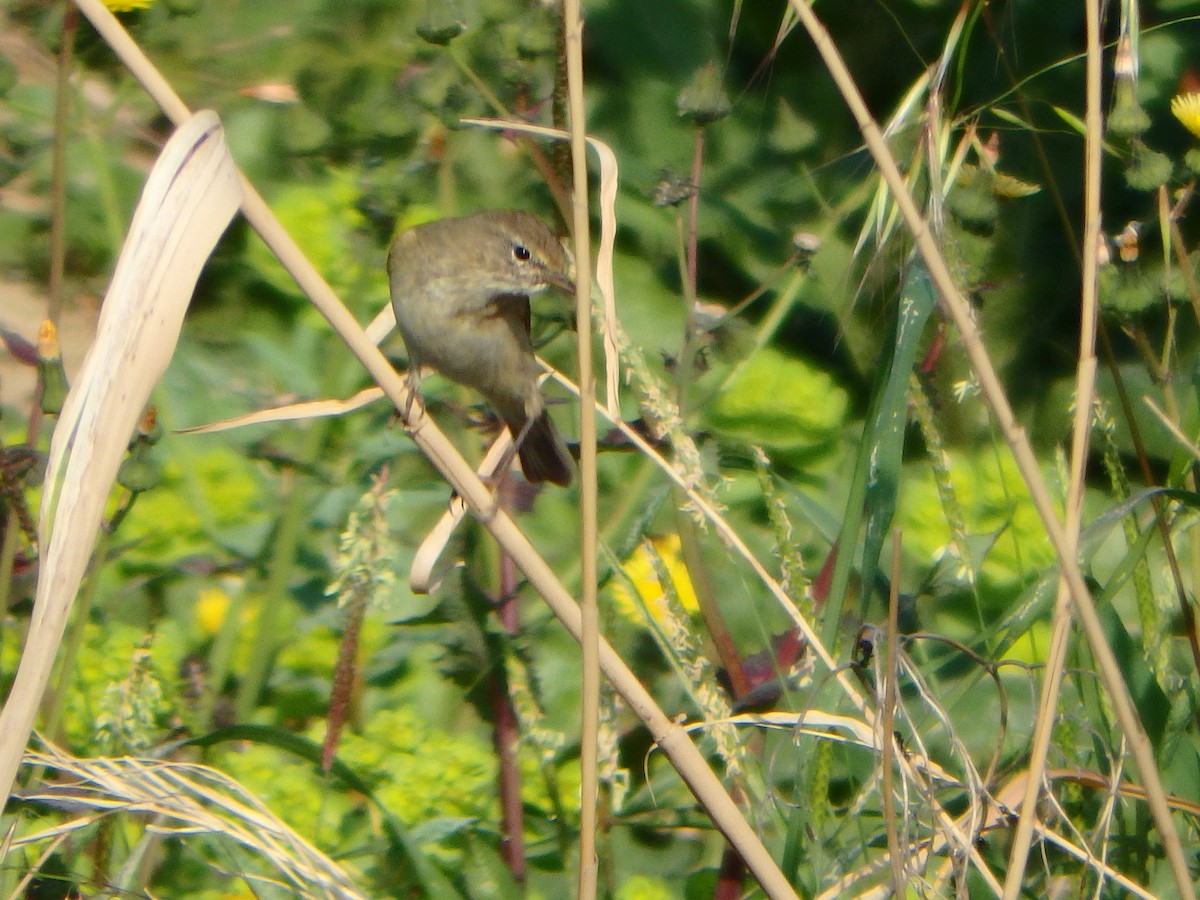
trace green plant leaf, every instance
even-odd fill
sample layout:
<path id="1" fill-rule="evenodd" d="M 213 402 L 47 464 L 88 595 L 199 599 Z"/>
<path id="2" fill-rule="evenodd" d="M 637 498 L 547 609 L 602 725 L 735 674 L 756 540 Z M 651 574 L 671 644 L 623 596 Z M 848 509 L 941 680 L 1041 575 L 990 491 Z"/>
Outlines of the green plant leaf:
<path id="1" fill-rule="evenodd" d="M 785 451 L 809 453 L 830 448 L 840 432 L 848 406 L 848 394 L 836 384 L 829 374 L 804 361 L 771 348 L 764 348 L 748 359 L 716 399 L 708 415 L 709 424 L 717 431 L 750 444 L 757 444 Z"/>

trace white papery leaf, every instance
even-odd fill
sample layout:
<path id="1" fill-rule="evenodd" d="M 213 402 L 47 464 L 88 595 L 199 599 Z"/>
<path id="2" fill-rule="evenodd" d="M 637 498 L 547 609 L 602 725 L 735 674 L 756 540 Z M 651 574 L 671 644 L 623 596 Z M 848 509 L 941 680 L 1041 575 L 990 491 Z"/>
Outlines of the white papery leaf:
<path id="1" fill-rule="evenodd" d="M 178 430 L 178 434 L 212 434 L 247 426 L 289 421 L 304 421 L 318 418 L 339 416 L 359 409 L 384 397 L 382 390 L 376 386 L 362 390 L 346 400 L 321 400 L 290 404 L 258 411 L 207 424 Z"/>
<path id="2" fill-rule="evenodd" d="M 75 597 L 91 556 L 106 502 L 133 431 L 153 389 L 174 353 L 183 319 L 203 266 L 241 204 L 241 179 L 230 156 L 218 118 L 209 110 L 192 115 L 170 138 L 150 174 L 137 207 L 100 314 L 96 338 L 67 397 L 51 443 L 39 521 L 41 560 L 32 621 L 14 684 L 0 716 L 0 796 L 7 796 L 26 743 Z"/>

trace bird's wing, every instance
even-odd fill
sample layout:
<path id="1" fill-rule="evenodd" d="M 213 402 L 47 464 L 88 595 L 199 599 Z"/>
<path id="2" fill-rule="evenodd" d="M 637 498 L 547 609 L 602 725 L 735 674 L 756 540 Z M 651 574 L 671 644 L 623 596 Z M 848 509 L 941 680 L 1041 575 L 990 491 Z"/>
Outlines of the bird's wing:
<path id="1" fill-rule="evenodd" d="M 528 348 L 532 353 L 532 343 L 531 330 L 532 326 L 530 298 L 526 295 L 514 294 L 507 294 L 496 297 L 492 302 L 493 315 L 506 323 L 511 331 L 523 348 Z"/>

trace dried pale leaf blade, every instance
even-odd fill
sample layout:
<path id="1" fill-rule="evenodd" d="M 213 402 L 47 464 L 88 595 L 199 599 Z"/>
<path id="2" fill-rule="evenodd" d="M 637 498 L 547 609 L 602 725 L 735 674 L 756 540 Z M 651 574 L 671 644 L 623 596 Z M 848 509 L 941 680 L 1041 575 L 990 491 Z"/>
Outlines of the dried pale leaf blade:
<path id="1" fill-rule="evenodd" d="M 620 362 L 616 336 L 618 329 L 613 261 L 617 226 L 615 211 L 615 204 L 619 182 L 617 157 L 610 147 L 597 139 L 588 137 L 588 142 L 597 156 L 600 169 L 600 185 L 599 196 L 601 220 L 601 233 L 596 262 L 596 279 L 600 291 L 603 308 L 601 320 L 605 358 L 606 384 L 606 405 L 611 417 L 619 417 Z"/>
<path id="2" fill-rule="evenodd" d="M 246 426 L 288 421 L 303 421 L 316 418 L 339 416 L 359 409 L 383 397 L 383 391 L 376 386 L 358 392 L 353 396 L 343 400 L 321 400 L 285 405 L 180 430 L 179 434 L 211 434 Z M 389 302 L 381 308 L 366 329 L 367 337 L 378 346 L 395 328 L 394 310 Z"/>
<path id="3" fill-rule="evenodd" d="M 384 305 L 368 326 L 366 330 L 367 336 L 374 344 L 378 345 L 394 330 L 396 325 L 394 310 L 390 302 Z"/>
<path id="4" fill-rule="evenodd" d="M 410 572 L 409 586 L 414 594 L 421 595 L 432 593 L 441 582 L 447 571 L 453 567 L 454 563 L 438 566 L 443 554 L 455 530 L 466 514 L 466 505 L 460 498 L 456 497 L 451 500 L 450 506 L 422 542 L 414 556 Z"/>
<path id="5" fill-rule="evenodd" d="M 135 213 L 98 321 L 97 336 L 70 393 L 52 441 L 45 482 L 51 488 L 42 500 L 41 539 L 46 543 L 53 517 L 65 513 L 76 498 L 66 495 L 64 466 L 81 451 L 90 454 L 92 466 L 117 452 L 111 462 L 114 472 L 147 398 L 170 359 L 200 270 L 240 204 L 241 187 L 216 114 L 204 110 L 182 125 L 169 140 L 148 179 Z"/>
<path id="6" fill-rule="evenodd" d="M 385 396 L 379 387 L 367 388 L 344 400 L 324 400 L 304 402 L 266 409 L 211 423 L 179 430 L 179 434 L 209 434 L 252 425 L 289 421 L 302 421 L 318 418 L 339 416 L 359 409 Z"/>
<path id="7" fill-rule="evenodd" d="M 466 504 L 457 496 L 451 500 L 449 507 L 420 545 L 414 557 L 410 571 L 410 587 L 414 594 L 428 594 L 435 590 L 446 573 L 455 563 L 439 565 L 443 554 L 456 528 L 467 512 Z M 511 462 L 512 435 L 506 428 L 492 444 L 478 470 L 480 477 L 488 481 L 494 477 L 500 465 L 506 461 Z"/>
<path id="8" fill-rule="evenodd" d="M 204 264 L 241 203 L 240 178 L 226 146 L 218 118 L 206 110 L 186 121 L 167 142 L 145 185 L 102 308 L 95 341 L 69 394 L 51 443 L 39 529 L 43 555 L 32 622 L 16 678 L 0 718 L 0 787 L 7 796 L 55 657 L 69 611 L 89 559 L 106 500 L 129 439 L 152 390 L 171 358 L 187 307 Z"/>

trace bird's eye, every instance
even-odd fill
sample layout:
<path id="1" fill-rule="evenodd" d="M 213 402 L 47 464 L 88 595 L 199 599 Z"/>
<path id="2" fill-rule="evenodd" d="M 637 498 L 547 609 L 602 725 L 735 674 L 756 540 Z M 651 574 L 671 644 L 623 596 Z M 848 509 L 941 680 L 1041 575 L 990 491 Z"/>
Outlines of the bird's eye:
<path id="1" fill-rule="evenodd" d="M 516 260 L 521 261 L 528 261 L 531 257 L 531 253 L 529 249 L 523 245 L 519 244 L 513 244 L 513 255 Z"/>

